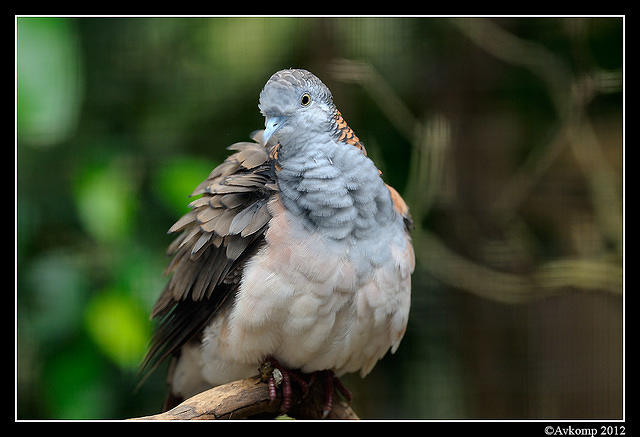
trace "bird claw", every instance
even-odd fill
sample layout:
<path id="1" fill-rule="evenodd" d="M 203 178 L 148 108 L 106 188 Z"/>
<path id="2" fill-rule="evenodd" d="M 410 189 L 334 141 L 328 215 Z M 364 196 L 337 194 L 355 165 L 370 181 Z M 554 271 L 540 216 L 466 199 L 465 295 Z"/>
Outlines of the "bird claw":
<path id="1" fill-rule="evenodd" d="M 315 373 L 320 373 L 323 378 L 323 382 L 325 393 L 325 398 L 322 411 L 322 417 L 323 419 L 327 417 L 331 411 L 333 407 L 334 393 L 336 390 L 350 403 L 352 399 L 352 395 L 351 394 L 342 383 L 338 377 L 330 370 L 324 370 L 326 371 L 317 372 Z"/>
<path id="2" fill-rule="evenodd" d="M 308 395 L 309 387 L 306 381 L 296 371 L 288 369 L 280 364 L 277 360 L 272 357 L 268 357 L 260 368 L 261 379 L 268 382 L 270 402 L 274 402 L 277 398 L 277 387 L 282 386 L 282 399 L 280 410 L 284 414 L 291 408 L 292 402 L 292 380 L 299 386 L 302 392 L 302 399 Z"/>
<path id="3" fill-rule="evenodd" d="M 324 384 L 325 392 L 325 402 L 323 406 L 322 415 L 322 419 L 326 418 L 329 414 L 333 406 L 334 381 L 335 376 L 334 376 L 333 372 L 329 371 L 325 371 L 325 380 Z"/>
<path id="4" fill-rule="evenodd" d="M 317 373 L 322 377 L 322 383 L 324 387 L 324 403 L 322 407 L 322 418 L 325 420 L 333 408 L 334 393 L 337 391 L 345 398 L 348 403 L 351 403 L 352 398 L 351 394 L 336 375 L 330 370 L 322 370 L 313 374 L 314 380 Z"/>
<path id="5" fill-rule="evenodd" d="M 282 401 L 280 407 L 280 412 L 285 413 L 292 407 L 292 383 L 295 383 L 301 390 L 301 398 L 303 399 L 307 397 L 309 393 L 309 387 L 317 382 L 322 383 L 324 390 L 324 401 L 321 416 L 324 420 L 329 415 L 333 407 L 334 395 L 334 390 L 339 393 L 350 403 L 352 399 L 351 393 L 346 389 L 337 376 L 330 370 L 318 371 L 310 374 L 308 381 L 304 379 L 302 374 L 297 371 L 289 369 L 281 365 L 277 360 L 272 357 L 268 357 L 260 367 L 260 374 L 261 380 L 268 383 L 270 402 L 273 403 L 277 398 L 277 388 L 281 386 L 282 394 Z"/>
<path id="6" fill-rule="evenodd" d="M 346 400 L 350 404 L 352 400 L 352 395 L 350 391 L 343 385 L 339 378 L 334 376 L 334 379 L 335 385 L 337 389 L 340 393 Z"/>

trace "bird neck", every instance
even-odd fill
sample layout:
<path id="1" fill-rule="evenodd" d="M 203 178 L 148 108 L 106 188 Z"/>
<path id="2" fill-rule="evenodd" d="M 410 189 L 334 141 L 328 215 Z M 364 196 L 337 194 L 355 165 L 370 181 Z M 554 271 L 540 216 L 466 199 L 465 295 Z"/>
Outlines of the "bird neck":
<path id="1" fill-rule="evenodd" d="M 365 147 L 346 122 L 338 109 L 334 107 L 331 118 L 330 127 L 331 136 L 335 141 L 344 143 L 355 147 L 361 151 L 366 157 L 367 153 Z"/>
<path id="2" fill-rule="evenodd" d="M 330 239 L 339 240 L 350 238 L 365 238 L 372 235 L 379 230 L 381 226 L 392 219 L 394 213 L 391 198 L 374 164 L 360 149 L 346 143 L 337 143 L 328 138 L 315 146 L 300 150 L 290 156 L 280 154 L 276 167 L 277 180 L 283 205 L 290 213 L 301 219 L 305 226 L 310 230 L 319 232 Z"/>

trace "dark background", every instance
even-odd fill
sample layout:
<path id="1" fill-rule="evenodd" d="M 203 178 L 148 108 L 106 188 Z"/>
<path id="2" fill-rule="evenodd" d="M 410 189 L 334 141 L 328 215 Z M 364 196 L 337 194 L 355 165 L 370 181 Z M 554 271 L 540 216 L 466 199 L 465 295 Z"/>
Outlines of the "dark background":
<path id="1" fill-rule="evenodd" d="M 407 333 L 397 353 L 385 357 L 364 380 L 353 374 L 342 379 L 354 394 L 353 408 L 364 419 L 434 419 L 621 418 L 623 413 L 623 23 L 620 17 L 578 18 L 45 18 L 17 17 L 17 234 L 17 419 L 119 419 L 157 413 L 165 395 L 164 369 L 160 369 L 136 392 L 137 370 L 153 326 L 147 315 L 165 282 L 166 248 L 172 239 L 165 231 L 187 210 L 187 195 L 227 155 L 226 146 L 245 139 L 264 124 L 257 108 L 259 90 L 273 72 L 290 66 L 310 69 L 330 87 L 336 104 L 383 173 L 383 178 L 405 196 L 417 225 L 413 233 L 417 264 L 413 278 L 412 307 Z"/>

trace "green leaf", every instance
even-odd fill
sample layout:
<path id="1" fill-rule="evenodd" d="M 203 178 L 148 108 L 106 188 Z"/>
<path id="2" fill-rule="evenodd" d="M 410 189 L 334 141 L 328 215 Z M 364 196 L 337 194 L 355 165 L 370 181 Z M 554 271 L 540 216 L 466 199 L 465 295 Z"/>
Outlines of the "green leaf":
<path id="1" fill-rule="evenodd" d="M 100 348 L 102 352 L 123 369 L 135 369 L 142 359 L 146 349 L 150 333 L 150 325 L 146 314 L 137 301 L 133 298 L 122 294 L 115 290 L 107 290 L 93 297 L 86 310 L 85 315 L 86 327 L 90 336 Z"/>
<path id="2" fill-rule="evenodd" d="M 132 178 L 114 162 L 109 165 L 85 169 L 75 182 L 75 198 L 80 218 L 91 235 L 99 241 L 108 242 L 118 242 L 126 240 L 132 229 L 136 206 L 136 202 Z"/>

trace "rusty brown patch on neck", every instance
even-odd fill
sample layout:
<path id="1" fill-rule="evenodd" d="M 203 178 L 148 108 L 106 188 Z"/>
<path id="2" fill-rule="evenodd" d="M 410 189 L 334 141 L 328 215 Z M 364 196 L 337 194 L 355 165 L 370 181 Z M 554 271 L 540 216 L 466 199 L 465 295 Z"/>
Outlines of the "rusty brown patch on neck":
<path id="1" fill-rule="evenodd" d="M 363 152 L 365 156 L 368 155 L 365 148 L 353 131 L 347 124 L 339 110 L 336 109 L 334 115 L 335 134 L 338 141 L 346 143 L 351 145 L 357 148 Z"/>

